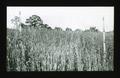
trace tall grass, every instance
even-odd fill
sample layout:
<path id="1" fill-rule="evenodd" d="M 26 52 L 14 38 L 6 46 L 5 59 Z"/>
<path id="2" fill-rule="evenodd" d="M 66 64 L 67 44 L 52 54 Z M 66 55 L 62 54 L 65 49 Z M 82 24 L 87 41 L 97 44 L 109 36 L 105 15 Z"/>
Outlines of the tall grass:
<path id="1" fill-rule="evenodd" d="M 27 29 L 23 29 L 21 33 L 19 31 L 15 31 L 11 30 L 11 32 L 8 28 L 7 35 L 7 71 L 112 71 L 113 69 L 113 33 L 106 33 L 106 46 L 107 50 L 106 51 L 107 55 L 106 60 L 106 65 L 103 64 L 103 54 L 102 33 L 100 32 L 81 32 L 69 31 L 65 31 L 51 30 L 43 28 L 29 28 Z"/>

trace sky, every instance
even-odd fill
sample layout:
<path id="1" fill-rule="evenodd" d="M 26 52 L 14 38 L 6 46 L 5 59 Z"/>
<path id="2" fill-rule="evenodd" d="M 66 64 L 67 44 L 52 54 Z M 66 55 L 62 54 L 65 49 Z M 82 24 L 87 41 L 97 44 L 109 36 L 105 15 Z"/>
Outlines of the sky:
<path id="1" fill-rule="evenodd" d="M 33 15 L 37 15 L 40 16 L 43 21 L 44 24 L 47 24 L 53 28 L 56 27 L 61 27 L 64 31 L 67 27 L 72 29 L 73 30 L 79 29 L 83 30 L 88 29 L 93 26 L 100 30 L 101 31 L 102 31 L 103 23 L 102 17 L 103 18 L 104 16 L 104 23 L 105 29 L 106 31 L 110 31 L 114 30 L 114 7 L 41 7 L 43 6 L 37 7 L 20 7 L 22 6 L 18 7 L 19 6 L 15 7 L 9 6 L 7 8 L 7 28 L 15 28 L 13 24 L 11 23 L 11 19 L 15 17 L 13 16 L 19 16 L 19 12 L 21 11 L 21 21 L 24 23 L 26 19 Z"/>

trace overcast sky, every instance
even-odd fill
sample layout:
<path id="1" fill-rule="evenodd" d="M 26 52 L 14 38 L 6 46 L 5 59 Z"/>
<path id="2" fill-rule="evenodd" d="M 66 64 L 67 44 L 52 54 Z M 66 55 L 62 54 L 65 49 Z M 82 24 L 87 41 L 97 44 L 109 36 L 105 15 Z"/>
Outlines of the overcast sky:
<path id="1" fill-rule="evenodd" d="M 14 28 L 10 20 L 15 17 L 13 16 L 17 16 L 19 15 L 19 11 L 21 11 L 21 18 L 22 22 L 25 22 L 25 18 L 26 19 L 33 15 L 37 15 L 40 16 L 43 21 L 44 24 L 47 24 L 53 28 L 56 27 L 61 27 L 64 31 L 66 27 L 68 27 L 72 29 L 73 30 L 77 29 L 78 28 L 82 30 L 89 29 L 89 27 L 94 26 L 101 31 L 102 31 L 103 22 L 102 19 L 104 16 L 104 20 L 106 31 L 110 31 L 114 29 L 114 7 L 7 7 L 7 27 L 12 28 Z"/>

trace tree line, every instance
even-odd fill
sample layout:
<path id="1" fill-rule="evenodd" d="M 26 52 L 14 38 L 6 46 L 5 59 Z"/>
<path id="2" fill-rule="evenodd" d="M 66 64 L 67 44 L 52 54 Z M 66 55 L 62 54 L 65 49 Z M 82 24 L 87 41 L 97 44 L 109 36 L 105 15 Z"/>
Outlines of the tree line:
<path id="1" fill-rule="evenodd" d="M 30 27 L 39 28 L 37 27 L 43 28 L 52 29 L 51 26 L 50 26 L 47 24 L 43 24 L 43 20 L 37 15 L 33 15 L 31 16 L 27 19 L 26 19 L 25 23 L 22 23 L 21 21 L 20 25 L 22 28 L 26 28 Z M 16 25 L 14 26 L 18 26 L 18 25 L 20 18 L 21 17 L 15 16 L 12 20 L 11 18 L 12 23 Z M 97 30 L 96 27 L 92 26 L 94 27 L 90 27 L 90 29 L 84 31 L 87 32 L 89 31 L 94 32 L 99 32 L 98 28 Z M 58 30 L 62 31 L 62 28 L 58 27 L 53 28 L 56 30 Z M 67 27 L 66 30 L 67 31 L 72 31 L 72 29 Z M 83 30 L 77 29 L 74 31 L 81 31 Z"/>

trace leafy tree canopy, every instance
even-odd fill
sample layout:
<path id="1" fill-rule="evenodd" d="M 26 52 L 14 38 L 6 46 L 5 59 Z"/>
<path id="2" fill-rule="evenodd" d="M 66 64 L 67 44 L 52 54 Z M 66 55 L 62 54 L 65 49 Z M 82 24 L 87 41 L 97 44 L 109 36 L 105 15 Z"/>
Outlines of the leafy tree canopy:
<path id="1" fill-rule="evenodd" d="M 12 20 L 11 18 L 11 22 L 15 25 L 19 25 L 20 18 L 17 16 L 15 16 Z"/>
<path id="2" fill-rule="evenodd" d="M 70 28 L 66 28 L 66 31 L 72 31 L 72 29 Z"/>
<path id="3" fill-rule="evenodd" d="M 26 20 L 25 22 L 31 26 L 37 27 L 42 25 L 43 24 L 43 20 L 38 16 L 37 15 L 33 15 L 27 19 Z"/>
<path id="4" fill-rule="evenodd" d="M 90 27 L 90 29 L 89 30 L 85 30 L 85 32 L 98 32 L 99 30 L 95 28 L 97 27 Z"/>

